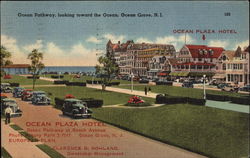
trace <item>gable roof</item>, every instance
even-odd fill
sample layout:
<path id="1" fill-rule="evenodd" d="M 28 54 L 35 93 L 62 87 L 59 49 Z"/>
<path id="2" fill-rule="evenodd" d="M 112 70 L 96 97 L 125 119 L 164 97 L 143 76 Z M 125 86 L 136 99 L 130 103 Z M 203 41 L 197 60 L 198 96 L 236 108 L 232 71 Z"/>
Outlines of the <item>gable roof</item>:
<path id="1" fill-rule="evenodd" d="M 226 50 L 227 51 L 223 51 L 222 54 L 222 55 L 226 55 L 229 59 L 229 60 L 233 60 L 233 59 L 235 55 L 236 51 Z"/>
<path id="2" fill-rule="evenodd" d="M 224 50 L 224 48 L 220 47 L 211 47 L 204 45 L 185 45 L 189 50 L 193 58 L 218 58 Z M 200 51 L 205 51 L 204 53 L 200 53 Z M 214 53 L 208 53 L 212 51 Z"/>

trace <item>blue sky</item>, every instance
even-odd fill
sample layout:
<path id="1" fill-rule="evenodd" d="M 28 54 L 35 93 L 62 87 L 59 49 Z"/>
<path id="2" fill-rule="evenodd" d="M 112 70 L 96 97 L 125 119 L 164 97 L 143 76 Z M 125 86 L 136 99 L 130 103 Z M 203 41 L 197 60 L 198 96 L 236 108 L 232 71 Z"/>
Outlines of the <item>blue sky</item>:
<path id="1" fill-rule="evenodd" d="M 13 52 L 13 61 L 17 63 L 29 62 L 25 58 L 33 48 L 37 48 L 45 53 L 45 57 L 44 61 L 46 65 L 85 65 L 90 66 L 96 64 L 96 54 L 105 49 L 106 42 L 110 39 L 114 42 L 120 41 L 133 40 L 136 42 L 146 42 L 172 44 L 179 50 L 184 45 L 184 33 L 180 34 L 173 33 L 173 30 L 181 29 L 190 30 L 215 30 L 216 33 L 206 34 L 206 41 L 201 39 L 202 34 L 199 33 L 187 34 L 187 44 L 205 44 L 213 46 L 221 46 L 227 49 L 234 49 L 239 45 L 243 47 L 248 45 L 249 25 L 249 2 L 194 2 L 190 1 L 184 2 L 114 2 L 76 2 L 58 1 L 24 2 L 1 2 L 1 44 Z M 143 13 L 147 14 L 162 13 L 163 17 L 106 17 L 57 17 L 53 18 L 45 17 L 18 17 L 18 13 L 26 14 L 45 13 L 57 14 L 70 13 L 75 14 L 82 13 L 108 13 L 120 15 L 122 13 L 134 14 Z M 236 34 L 220 34 L 216 32 L 222 29 L 232 29 L 236 31 Z M 231 16 L 225 16 L 225 12 L 230 12 Z"/>

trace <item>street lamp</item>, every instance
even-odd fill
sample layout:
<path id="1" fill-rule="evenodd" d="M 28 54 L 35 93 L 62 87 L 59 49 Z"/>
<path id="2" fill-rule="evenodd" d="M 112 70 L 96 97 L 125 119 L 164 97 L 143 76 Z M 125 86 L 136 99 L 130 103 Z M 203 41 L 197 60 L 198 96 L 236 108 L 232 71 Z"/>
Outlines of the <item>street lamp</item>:
<path id="1" fill-rule="evenodd" d="M 132 71 L 131 73 L 131 92 L 133 92 L 133 79 L 134 75 Z"/>
<path id="2" fill-rule="evenodd" d="M 206 101 L 206 94 L 205 87 L 206 75 L 204 73 L 203 78 L 203 97 Z"/>

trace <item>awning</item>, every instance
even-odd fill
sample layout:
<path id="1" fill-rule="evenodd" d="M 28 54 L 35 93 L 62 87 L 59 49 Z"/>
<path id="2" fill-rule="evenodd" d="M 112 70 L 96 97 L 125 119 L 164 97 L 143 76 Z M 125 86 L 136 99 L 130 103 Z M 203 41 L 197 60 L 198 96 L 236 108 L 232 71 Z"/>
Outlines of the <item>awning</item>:
<path id="1" fill-rule="evenodd" d="M 224 74 L 215 74 L 212 78 L 218 79 L 222 79 L 226 78 L 226 75 Z"/>

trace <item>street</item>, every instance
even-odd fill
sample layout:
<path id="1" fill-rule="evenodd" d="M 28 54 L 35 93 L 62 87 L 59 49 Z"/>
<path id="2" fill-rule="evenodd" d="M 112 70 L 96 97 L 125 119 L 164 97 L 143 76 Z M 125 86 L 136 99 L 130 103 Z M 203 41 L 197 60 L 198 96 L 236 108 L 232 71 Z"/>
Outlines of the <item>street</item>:
<path id="1" fill-rule="evenodd" d="M 43 143 L 48 145 L 56 150 L 68 158 L 87 157 L 96 158 L 107 157 L 138 158 L 194 158 L 205 157 L 191 152 L 179 148 L 146 138 L 142 136 L 138 135 L 92 119 L 78 119 L 74 120 L 67 116 L 63 116 L 61 111 L 50 106 L 46 105 L 34 105 L 29 102 L 25 102 L 18 98 L 16 99 L 17 103 L 23 112 L 23 117 L 13 118 L 10 120 L 19 126 L 29 133 L 33 135 Z M 4 143 L 8 142 L 10 140 L 2 138 Z M 9 98 L 13 95 L 7 94 Z"/>

